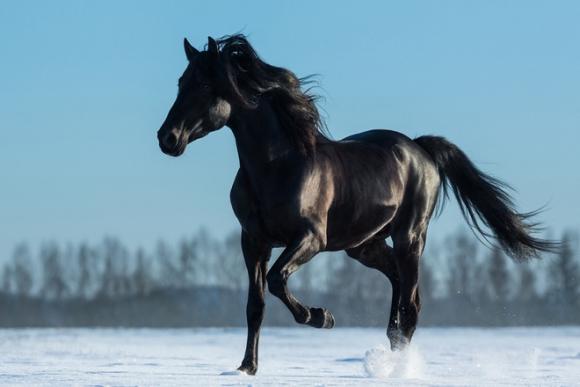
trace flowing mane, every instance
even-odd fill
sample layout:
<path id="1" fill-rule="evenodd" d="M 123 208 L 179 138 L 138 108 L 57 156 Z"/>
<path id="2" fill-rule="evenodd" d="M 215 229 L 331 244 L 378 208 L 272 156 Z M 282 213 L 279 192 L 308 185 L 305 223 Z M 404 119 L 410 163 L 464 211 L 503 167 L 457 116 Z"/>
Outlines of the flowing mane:
<path id="1" fill-rule="evenodd" d="M 330 141 L 325 132 L 325 125 L 318 111 L 316 104 L 318 97 L 311 93 L 310 89 L 303 87 L 312 83 L 311 77 L 299 78 L 291 71 L 265 63 L 258 55 L 244 35 L 238 34 L 224 37 L 217 40 L 220 54 L 220 59 L 226 88 L 231 92 L 230 96 L 243 106 L 249 108 L 256 108 L 261 98 L 269 98 L 283 128 L 290 139 L 299 150 L 308 153 L 314 151 L 317 143 Z"/>

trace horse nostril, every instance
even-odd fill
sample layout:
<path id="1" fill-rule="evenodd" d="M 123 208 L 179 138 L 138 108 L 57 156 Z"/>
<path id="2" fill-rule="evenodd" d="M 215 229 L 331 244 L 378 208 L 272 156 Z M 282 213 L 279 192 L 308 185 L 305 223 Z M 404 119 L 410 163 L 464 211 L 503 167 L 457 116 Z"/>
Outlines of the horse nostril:
<path id="1" fill-rule="evenodd" d="M 171 148 L 175 147 L 178 141 L 178 139 L 176 135 L 174 133 L 170 132 L 164 137 L 163 141 L 166 147 Z"/>

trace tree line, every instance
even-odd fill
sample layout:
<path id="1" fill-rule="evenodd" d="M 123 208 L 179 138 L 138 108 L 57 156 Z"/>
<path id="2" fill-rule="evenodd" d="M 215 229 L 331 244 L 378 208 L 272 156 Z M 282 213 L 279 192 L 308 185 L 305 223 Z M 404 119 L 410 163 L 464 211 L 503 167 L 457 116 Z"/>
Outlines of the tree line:
<path id="1" fill-rule="evenodd" d="M 34 250 L 24 242 L 16 246 L 11 257 L 2 265 L 0 289 L 0 326 L 239 326 L 245 324 L 245 307 L 247 276 L 240 247 L 238 231 L 217 239 L 206 231 L 202 230 L 173 245 L 160 240 L 150 252 L 141 247 L 131 251 L 118 238 L 108 237 L 98 244 L 61 245 L 55 242 L 46 243 Z M 567 231 L 562 234 L 562 248 L 559 253 L 523 263 L 513 263 L 497 248 L 486 248 L 469 233 L 457 232 L 438 242 L 431 242 L 421 261 L 420 290 L 423 308 L 420 322 L 424 325 L 523 325 L 580 324 L 580 255 L 577 232 Z M 334 314 L 339 325 L 384 326 L 388 317 L 391 291 L 389 281 L 380 273 L 369 269 L 340 253 L 325 253 L 302 267 L 291 279 L 290 286 L 309 305 L 328 307 Z M 289 313 L 278 300 L 270 297 L 267 301 L 266 323 L 273 325 L 294 325 Z M 274 250 L 272 260 L 281 252 Z"/>

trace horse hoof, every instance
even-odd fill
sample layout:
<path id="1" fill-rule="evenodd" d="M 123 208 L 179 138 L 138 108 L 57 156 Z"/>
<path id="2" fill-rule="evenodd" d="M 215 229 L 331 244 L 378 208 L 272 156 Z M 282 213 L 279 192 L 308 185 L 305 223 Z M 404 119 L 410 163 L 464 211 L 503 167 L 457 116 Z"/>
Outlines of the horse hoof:
<path id="1" fill-rule="evenodd" d="M 257 366 L 253 365 L 242 365 L 236 370 L 239 371 L 241 373 L 249 375 L 255 375 L 257 371 Z"/>
<path id="2" fill-rule="evenodd" d="M 395 352 L 396 351 L 401 351 L 405 350 L 409 343 L 409 339 L 408 339 L 403 335 L 401 331 L 398 330 L 393 332 L 389 332 L 388 337 L 390 341 L 391 349 L 391 351 Z"/>
<path id="3" fill-rule="evenodd" d="M 323 328 L 328 329 L 333 328 L 335 324 L 335 320 L 333 316 L 327 309 L 323 308 L 311 308 L 310 311 L 311 315 L 311 319 L 309 320 L 307 324 L 313 327 L 318 328 Z"/>

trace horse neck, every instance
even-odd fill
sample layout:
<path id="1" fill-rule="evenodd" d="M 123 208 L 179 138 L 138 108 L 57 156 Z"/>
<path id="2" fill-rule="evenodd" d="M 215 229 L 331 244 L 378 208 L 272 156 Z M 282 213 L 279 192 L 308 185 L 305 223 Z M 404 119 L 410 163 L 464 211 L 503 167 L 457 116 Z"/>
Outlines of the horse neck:
<path id="1" fill-rule="evenodd" d="M 298 154 L 295 148 L 284 131 L 274 110 L 270 104 L 263 99 L 256 109 L 246 109 L 234 112 L 228 124 L 232 131 L 235 137 L 238 154 L 240 161 L 240 167 L 253 176 L 258 178 L 265 173 L 268 165 L 272 161 L 289 154 Z"/>

